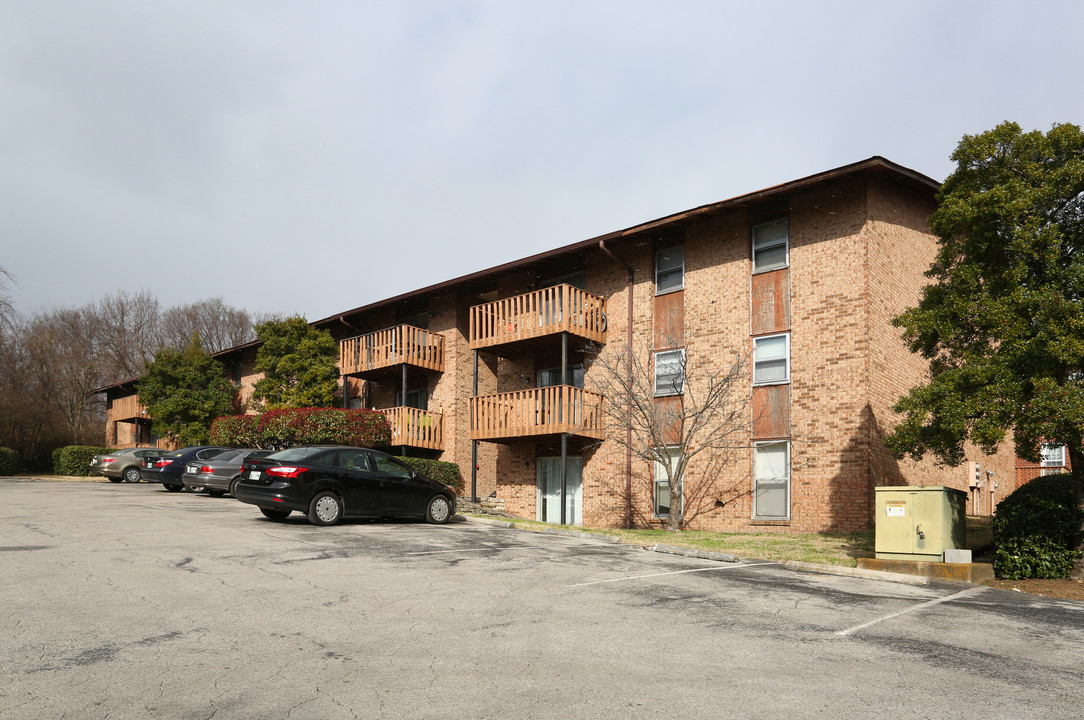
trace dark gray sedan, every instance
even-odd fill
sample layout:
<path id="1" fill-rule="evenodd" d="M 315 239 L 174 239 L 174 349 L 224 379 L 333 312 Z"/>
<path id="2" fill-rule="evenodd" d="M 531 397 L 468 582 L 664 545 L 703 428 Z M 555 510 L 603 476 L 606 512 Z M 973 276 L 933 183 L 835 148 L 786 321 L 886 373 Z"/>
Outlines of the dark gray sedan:
<path id="1" fill-rule="evenodd" d="M 90 473 L 104 476 L 112 482 L 121 482 L 138 483 L 141 478 L 140 470 L 143 458 L 161 454 L 163 450 L 152 448 L 128 448 L 118 450 L 112 453 L 94 456 L 90 464 Z"/>
<path id="2" fill-rule="evenodd" d="M 220 497 L 228 493 L 233 495 L 236 483 L 240 478 L 242 464 L 245 459 L 265 457 L 274 451 L 270 450 L 246 449 L 229 450 L 209 460 L 194 459 L 188 462 L 181 477 L 186 489 L 195 493 L 205 489 L 211 496 Z"/>

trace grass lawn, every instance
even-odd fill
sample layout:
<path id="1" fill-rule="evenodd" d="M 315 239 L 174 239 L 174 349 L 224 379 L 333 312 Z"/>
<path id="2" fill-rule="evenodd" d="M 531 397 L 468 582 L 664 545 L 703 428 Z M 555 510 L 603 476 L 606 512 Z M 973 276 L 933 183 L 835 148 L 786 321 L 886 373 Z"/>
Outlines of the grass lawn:
<path id="1" fill-rule="evenodd" d="M 735 555 L 742 558 L 781 561 L 791 560 L 821 564 L 854 567 L 858 558 L 874 557 L 875 551 L 874 531 L 844 534 L 729 533 L 697 531 L 668 532 L 664 530 L 645 529 L 629 530 L 606 528 L 584 528 L 565 526 L 565 528 L 596 534 L 619 537 L 623 542 L 642 546 L 667 545 Z M 968 548 L 978 549 L 988 545 L 992 539 L 989 518 L 968 518 Z M 523 529 L 539 531 L 556 526 L 515 518 L 506 518 Z"/>

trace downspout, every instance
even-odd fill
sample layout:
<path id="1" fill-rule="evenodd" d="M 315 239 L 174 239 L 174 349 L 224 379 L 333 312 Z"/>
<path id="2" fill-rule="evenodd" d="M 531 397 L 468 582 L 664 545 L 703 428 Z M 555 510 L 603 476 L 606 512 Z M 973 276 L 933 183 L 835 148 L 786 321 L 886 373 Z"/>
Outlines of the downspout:
<path id="1" fill-rule="evenodd" d="M 615 261 L 625 266 L 628 271 L 627 304 L 627 365 L 631 373 L 634 361 L 633 344 L 633 323 L 634 309 L 633 300 L 634 278 L 634 270 L 630 264 L 614 255 L 605 245 L 605 240 L 599 240 L 599 249 Z M 626 426 L 626 509 L 625 528 L 632 528 L 632 405 L 630 400 L 626 406 L 627 419 Z"/>

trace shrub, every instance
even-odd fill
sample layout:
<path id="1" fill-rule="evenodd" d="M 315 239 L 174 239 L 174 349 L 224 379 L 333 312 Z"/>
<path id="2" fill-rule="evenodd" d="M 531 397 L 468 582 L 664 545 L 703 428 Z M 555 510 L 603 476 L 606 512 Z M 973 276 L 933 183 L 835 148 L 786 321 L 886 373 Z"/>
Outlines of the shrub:
<path id="1" fill-rule="evenodd" d="M 410 457 L 397 457 L 402 461 L 428 477 L 443 483 L 451 487 L 459 493 L 463 487 L 464 483 L 458 464 L 422 458 Z"/>
<path id="2" fill-rule="evenodd" d="M 77 476 L 88 476 L 90 463 L 95 455 L 111 453 L 111 448 L 91 446 L 66 446 L 53 453 L 54 461 L 54 473 L 58 475 Z"/>
<path id="3" fill-rule="evenodd" d="M 1037 478 L 1016 490 L 999 504 L 993 520 L 993 531 L 996 550 L 994 568 L 996 576 L 1006 579 L 1034 578 L 1055 579 L 1068 577 L 1074 563 L 1080 556 L 1079 546 L 1083 537 L 1084 512 L 1079 503 L 1078 487 L 1071 475 L 1056 475 Z"/>
<path id="4" fill-rule="evenodd" d="M 256 447 L 274 449 L 313 444 L 335 444 L 381 448 L 388 447 L 391 439 L 391 428 L 385 415 L 374 411 L 336 408 L 299 408 L 271 410 L 260 416 L 226 416 L 217 418 L 212 426 L 212 442 L 235 447 Z"/>
<path id="5" fill-rule="evenodd" d="M 238 415 L 234 416 L 224 416 L 216 418 L 210 427 L 209 440 L 210 444 L 231 447 L 258 447 L 260 443 L 259 423 L 261 419 L 259 415 Z"/>
<path id="6" fill-rule="evenodd" d="M 14 450 L 4 447 L 0 447 L 0 476 L 9 476 L 19 472 L 20 463 L 18 454 Z"/>

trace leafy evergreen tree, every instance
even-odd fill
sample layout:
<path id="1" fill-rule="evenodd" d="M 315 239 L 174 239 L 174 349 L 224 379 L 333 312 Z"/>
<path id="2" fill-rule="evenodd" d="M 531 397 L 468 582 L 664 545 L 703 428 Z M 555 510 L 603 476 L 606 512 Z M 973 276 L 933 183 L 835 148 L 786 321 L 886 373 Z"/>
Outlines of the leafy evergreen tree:
<path id="1" fill-rule="evenodd" d="M 205 351 L 197 332 L 183 351 L 165 349 L 156 354 L 153 361 L 147 365 L 146 375 L 137 382 L 137 391 L 140 402 L 145 405 L 153 421 L 153 432 L 163 436 L 174 436 L 184 445 L 206 444 L 211 424 L 215 418 L 232 412 L 234 388 L 226 376 L 223 366 Z"/>
<path id="2" fill-rule="evenodd" d="M 1076 477 L 1084 474 L 1084 141 L 1080 127 L 1068 124 L 1056 125 L 1046 134 L 1038 131 L 1024 133 L 1016 123 L 1004 123 L 989 132 L 963 138 L 951 158 L 958 164 L 943 186 L 930 226 L 939 238 L 940 252 L 927 274 L 936 281 L 924 290 L 920 303 L 895 319 L 910 347 L 930 361 L 930 382 L 912 389 L 895 407 L 905 417 L 886 441 L 894 451 L 920 458 L 926 450 L 952 465 L 963 461 L 963 443 L 968 439 L 990 453 L 1013 430 L 1017 455 L 1036 461 L 1043 442 L 1067 444 Z"/>
<path id="3" fill-rule="evenodd" d="M 266 409 L 309 407 L 328 407 L 333 405 L 339 378 L 337 344 L 328 332 L 311 327 L 303 317 L 294 317 L 279 321 L 269 321 L 256 326 L 256 333 L 262 343 L 257 354 L 255 370 L 265 375 L 254 387 L 253 397 L 264 401 Z"/>

